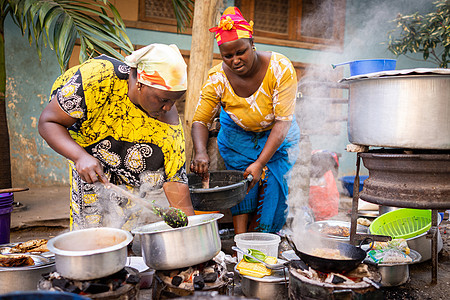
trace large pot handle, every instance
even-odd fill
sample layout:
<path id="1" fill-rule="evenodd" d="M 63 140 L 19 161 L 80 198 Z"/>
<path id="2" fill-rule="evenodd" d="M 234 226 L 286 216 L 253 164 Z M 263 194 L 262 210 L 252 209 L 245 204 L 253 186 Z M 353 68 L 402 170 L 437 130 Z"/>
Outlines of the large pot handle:
<path id="1" fill-rule="evenodd" d="M 366 252 L 366 253 L 369 252 L 373 247 L 375 242 L 372 238 L 368 237 L 365 238 L 360 242 L 359 247 L 361 250 L 361 246 L 366 243 L 368 242 L 370 243 L 370 247 L 366 250 L 362 250 Z"/>
<path id="2" fill-rule="evenodd" d="M 296 247 L 293 241 L 289 235 L 287 233 L 285 236 L 287 241 L 289 245 L 294 251 L 296 254 L 299 253 L 299 252 Z"/>
<path id="3" fill-rule="evenodd" d="M 249 183 L 253 181 L 253 177 L 252 174 L 249 174 L 247 177 L 247 179 L 246 177 L 244 181 L 247 181 Z"/>

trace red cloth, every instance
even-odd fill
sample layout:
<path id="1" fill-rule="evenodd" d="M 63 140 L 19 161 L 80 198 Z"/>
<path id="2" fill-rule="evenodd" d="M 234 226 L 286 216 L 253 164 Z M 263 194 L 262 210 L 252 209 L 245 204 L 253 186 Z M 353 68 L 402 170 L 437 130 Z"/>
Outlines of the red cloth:
<path id="1" fill-rule="evenodd" d="M 338 214 L 339 198 L 339 191 L 338 191 L 335 179 L 331 170 L 328 170 L 323 176 L 326 185 L 314 185 L 310 186 L 309 205 L 314 213 L 315 221 L 319 221 L 328 219 Z"/>

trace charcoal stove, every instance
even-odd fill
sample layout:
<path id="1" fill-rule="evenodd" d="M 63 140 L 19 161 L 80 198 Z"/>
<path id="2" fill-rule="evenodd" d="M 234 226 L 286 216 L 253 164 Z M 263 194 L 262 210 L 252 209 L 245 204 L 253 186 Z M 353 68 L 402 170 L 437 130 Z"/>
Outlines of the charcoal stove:
<path id="1" fill-rule="evenodd" d="M 199 292 L 216 292 L 220 295 L 224 295 L 229 294 L 229 288 L 233 279 L 232 276 L 233 273 L 229 274 L 225 266 L 209 259 L 209 261 L 189 267 L 172 270 L 159 270 L 155 272 L 155 277 L 153 281 L 153 299 L 167 299 L 192 296 Z"/>
<path id="2" fill-rule="evenodd" d="M 130 267 L 126 267 L 116 273 L 106 277 L 90 280 L 81 281 L 68 279 L 61 276 L 56 272 L 54 272 L 47 274 L 43 274 L 38 283 L 38 290 L 60 291 L 73 293 L 86 296 L 92 299 L 106 299 L 111 300 L 115 299 L 120 300 L 129 300 L 138 299 L 140 286 L 140 277 L 139 272 L 135 269 Z"/>
<path id="3" fill-rule="evenodd" d="M 367 299 L 383 299 L 383 292 L 375 287 L 375 282 L 380 280 L 380 274 L 371 266 L 364 264 L 360 264 L 357 269 L 352 271 L 345 276 L 341 274 L 319 272 L 312 269 L 306 271 L 301 268 L 297 268 L 294 263 L 289 266 L 289 299 L 295 300 L 332 299 L 358 299 L 362 300 Z"/>
<path id="4" fill-rule="evenodd" d="M 431 227 L 426 237 L 432 239 L 432 284 L 437 284 L 438 244 L 438 209 L 445 209 L 450 207 L 450 150 L 392 149 L 383 148 L 357 153 L 357 172 L 354 185 L 354 192 L 352 204 L 351 229 L 350 241 L 354 244 L 359 240 L 368 236 L 376 238 L 378 236 L 356 233 L 358 205 L 358 199 L 381 205 L 421 209 L 432 209 L 432 218 Z M 361 157 L 364 164 L 369 171 L 369 178 L 365 180 L 363 190 L 359 193 L 359 173 Z"/>

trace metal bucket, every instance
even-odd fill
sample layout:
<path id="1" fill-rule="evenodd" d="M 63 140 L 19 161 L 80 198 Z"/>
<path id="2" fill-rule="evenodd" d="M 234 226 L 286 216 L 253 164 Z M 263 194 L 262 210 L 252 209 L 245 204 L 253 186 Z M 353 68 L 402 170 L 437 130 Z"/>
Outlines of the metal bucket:
<path id="1" fill-rule="evenodd" d="M 249 176 L 245 180 L 242 171 L 230 170 L 225 171 L 214 171 L 210 172 L 210 180 L 209 182 L 210 188 L 202 188 L 202 178 L 195 174 L 188 174 L 189 187 L 192 204 L 195 210 L 204 211 L 216 211 L 228 209 L 240 203 L 245 197 L 247 191 L 248 183 L 254 178 Z"/>

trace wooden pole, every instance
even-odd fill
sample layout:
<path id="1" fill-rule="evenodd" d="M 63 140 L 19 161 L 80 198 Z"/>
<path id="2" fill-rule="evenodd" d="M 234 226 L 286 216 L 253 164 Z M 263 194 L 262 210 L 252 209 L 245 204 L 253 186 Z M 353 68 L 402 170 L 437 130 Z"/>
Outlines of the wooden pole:
<path id="1" fill-rule="evenodd" d="M 192 39 L 189 63 L 188 82 L 186 97 L 184 116 L 185 120 L 186 150 L 186 165 L 188 172 L 190 169 L 190 162 L 192 158 L 193 150 L 193 145 L 191 137 L 191 131 L 192 121 L 201 88 L 207 77 L 207 72 L 212 66 L 213 56 L 214 34 L 209 32 L 209 28 L 215 26 L 219 7 L 219 0 L 196 0 L 195 2 L 192 32 Z"/>

